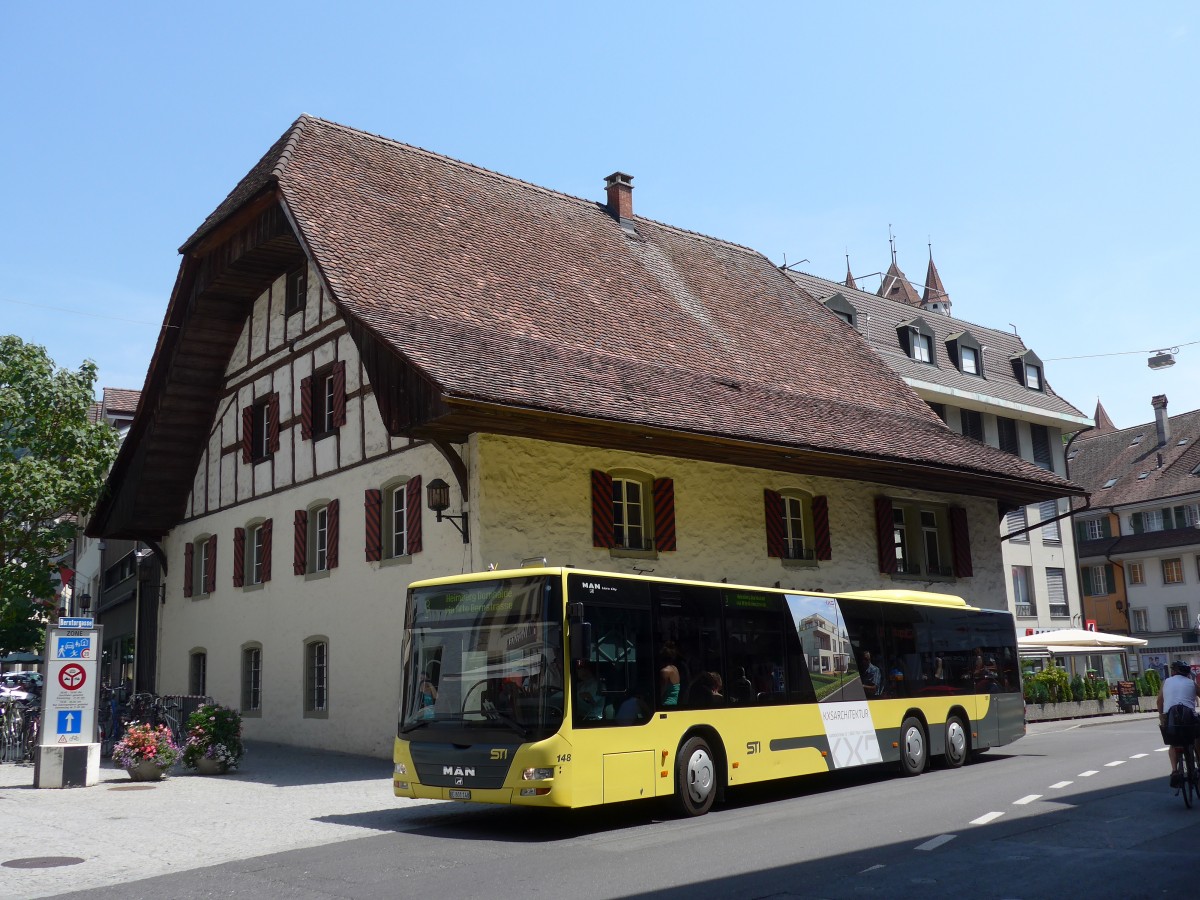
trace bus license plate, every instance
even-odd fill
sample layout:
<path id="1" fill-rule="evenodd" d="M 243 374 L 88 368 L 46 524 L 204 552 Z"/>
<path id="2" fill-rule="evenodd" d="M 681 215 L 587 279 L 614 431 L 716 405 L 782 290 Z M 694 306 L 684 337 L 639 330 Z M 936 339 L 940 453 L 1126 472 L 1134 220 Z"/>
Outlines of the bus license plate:
<path id="1" fill-rule="evenodd" d="M 450 799 L 459 800 L 471 800 L 471 790 L 450 790 L 449 795 Z"/>

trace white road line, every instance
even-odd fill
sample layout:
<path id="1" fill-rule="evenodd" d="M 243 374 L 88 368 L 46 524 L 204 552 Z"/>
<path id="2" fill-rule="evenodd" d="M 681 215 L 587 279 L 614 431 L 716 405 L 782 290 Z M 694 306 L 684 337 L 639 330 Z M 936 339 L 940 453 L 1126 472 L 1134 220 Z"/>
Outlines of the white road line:
<path id="1" fill-rule="evenodd" d="M 1168 748 L 1170 747 L 1162 747 L 1156 749 L 1155 752 L 1165 752 L 1170 749 Z"/>
<path id="2" fill-rule="evenodd" d="M 1115 767 L 1123 764 L 1127 761 L 1123 760 L 1116 760 L 1118 761 L 1113 761 L 1105 764 L 1105 767 Z"/>
<path id="3" fill-rule="evenodd" d="M 885 868 L 884 864 L 877 864 L 860 871 L 858 874 L 863 874 L 880 869 Z"/>
<path id="4" fill-rule="evenodd" d="M 1080 773 L 1078 777 L 1089 777 L 1093 775 L 1098 774 L 1098 770 L 1089 770 L 1084 772 Z"/>
<path id="5" fill-rule="evenodd" d="M 954 839 L 957 835 L 949 834 L 942 834 L 914 848 L 915 850 L 924 851 L 931 851 Z"/>
<path id="6" fill-rule="evenodd" d="M 1026 805 L 1036 800 L 1041 798 L 1042 795 L 1038 794 L 1031 794 L 1014 801 L 1014 805 Z"/>
<path id="7" fill-rule="evenodd" d="M 973 820 L 968 824 L 977 825 L 982 825 L 987 824 L 1003 815 L 1003 812 L 997 812 L 993 811 L 988 813 Z"/>
<path id="8" fill-rule="evenodd" d="M 1074 781 L 1061 781 L 1051 785 L 1050 786 L 1051 789 L 1059 789 L 1064 788 L 1072 784 Z"/>
<path id="9" fill-rule="evenodd" d="M 1130 759 L 1141 759 L 1149 755 L 1145 753 L 1138 753 L 1140 754 L 1135 754 L 1130 757 Z"/>

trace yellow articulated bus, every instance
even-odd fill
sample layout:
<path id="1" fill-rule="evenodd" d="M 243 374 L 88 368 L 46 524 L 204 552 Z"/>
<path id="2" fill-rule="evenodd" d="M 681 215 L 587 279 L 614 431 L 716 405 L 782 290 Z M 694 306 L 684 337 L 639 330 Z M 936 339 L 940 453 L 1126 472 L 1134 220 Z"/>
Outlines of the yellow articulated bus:
<path id="1" fill-rule="evenodd" d="M 903 774 L 918 775 L 935 757 L 951 768 L 961 766 L 971 753 L 1010 743 L 1026 733 L 1013 619 L 1008 613 L 976 609 L 957 596 L 905 591 L 869 591 L 836 595 L 548 567 L 434 578 L 410 585 L 403 649 L 403 686 L 394 756 L 394 792 L 398 796 L 551 807 L 579 807 L 651 797 L 671 798 L 683 815 L 703 815 L 727 787 L 869 764 L 896 763 Z"/>

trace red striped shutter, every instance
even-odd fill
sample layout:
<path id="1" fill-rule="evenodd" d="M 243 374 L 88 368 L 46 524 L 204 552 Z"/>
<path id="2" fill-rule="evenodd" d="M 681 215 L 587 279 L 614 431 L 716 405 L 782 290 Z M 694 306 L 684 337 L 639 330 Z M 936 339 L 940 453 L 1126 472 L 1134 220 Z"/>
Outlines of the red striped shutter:
<path id="1" fill-rule="evenodd" d="M 422 551 L 423 547 L 422 532 L 422 477 L 418 475 L 410 479 L 406 484 L 406 510 L 407 514 L 406 527 L 408 538 L 408 554 L 414 554 Z"/>
<path id="2" fill-rule="evenodd" d="M 338 567 L 339 561 L 338 555 L 339 535 L 339 500 L 333 499 L 328 505 L 327 556 L 327 568 L 332 569 Z"/>
<path id="3" fill-rule="evenodd" d="M 654 536 L 654 546 L 659 551 L 677 551 L 673 479 L 667 478 L 654 479 L 652 488 L 653 494 L 655 527 Z"/>
<path id="4" fill-rule="evenodd" d="M 953 565 L 955 577 L 973 577 L 973 572 L 968 521 L 966 510 L 961 507 L 950 507 L 949 512 L 951 531 Z"/>
<path id="5" fill-rule="evenodd" d="M 216 535 L 212 535 L 208 540 L 209 556 L 209 564 L 205 580 L 204 591 L 211 594 L 215 591 L 216 583 L 216 573 L 217 551 L 218 540 Z"/>
<path id="6" fill-rule="evenodd" d="M 246 533 L 244 528 L 234 528 L 233 562 L 233 587 L 239 588 L 244 586 L 244 569 L 245 553 Z"/>
<path id="7" fill-rule="evenodd" d="M 193 597 L 194 545 L 190 542 L 185 545 L 184 552 L 183 591 L 183 597 L 188 598 Z"/>
<path id="8" fill-rule="evenodd" d="M 313 396 L 313 378 L 309 376 L 301 380 L 300 398 L 301 402 L 301 431 L 302 439 L 311 439 L 313 427 Z"/>
<path id="9" fill-rule="evenodd" d="M 262 580 L 264 583 L 271 580 L 272 536 L 273 519 L 267 519 L 262 526 Z"/>
<path id="10" fill-rule="evenodd" d="M 877 532 L 877 544 L 878 564 L 880 573 L 895 575 L 897 567 L 892 500 L 888 497 L 880 496 L 875 498 L 875 508 Z"/>
<path id="11" fill-rule="evenodd" d="M 308 515 L 307 510 L 296 510 L 294 524 L 294 575 L 306 575 L 307 567 L 307 521 Z"/>
<path id="12" fill-rule="evenodd" d="M 611 475 L 601 470 L 591 470 L 592 490 L 593 546 L 611 548 L 615 546 L 614 510 L 613 501 L 613 487 Z"/>
<path id="13" fill-rule="evenodd" d="M 332 372 L 334 389 L 333 394 L 333 426 L 337 428 L 346 424 L 346 365 L 344 361 L 340 361 L 335 364 Z"/>
<path id="14" fill-rule="evenodd" d="M 280 416 L 279 395 L 276 393 L 271 395 L 269 402 L 269 446 L 272 453 L 280 451 Z"/>
<path id="15" fill-rule="evenodd" d="M 382 556 L 382 491 L 378 489 L 366 489 L 364 502 L 365 512 L 365 561 L 379 561 Z"/>
<path id="16" fill-rule="evenodd" d="M 254 411 L 253 406 L 245 408 L 242 412 L 242 458 L 244 463 L 251 463 L 252 457 L 253 419 Z"/>
<path id="17" fill-rule="evenodd" d="M 829 518 L 828 500 L 826 496 L 822 495 L 813 497 L 812 504 L 812 509 L 815 537 L 815 555 L 817 560 L 832 560 L 831 536 Z"/>
<path id="18" fill-rule="evenodd" d="M 786 541 L 783 518 L 783 504 L 782 495 L 769 489 L 764 489 L 764 504 L 765 528 L 768 557 L 785 558 L 785 545 Z"/>

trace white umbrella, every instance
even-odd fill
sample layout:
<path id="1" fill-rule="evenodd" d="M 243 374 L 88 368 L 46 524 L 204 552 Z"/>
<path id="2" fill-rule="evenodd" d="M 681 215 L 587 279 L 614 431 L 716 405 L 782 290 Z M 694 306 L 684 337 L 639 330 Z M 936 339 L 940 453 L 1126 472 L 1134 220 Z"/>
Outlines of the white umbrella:
<path id="1" fill-rule="evenodd" d="M 1073 647 L 1114 648 L 1146 646 L 1148 642 L 1144 639 L 1081 629 L 1061 629 L 1030 635 L 1018 636 L 1018 647 Z"/>

